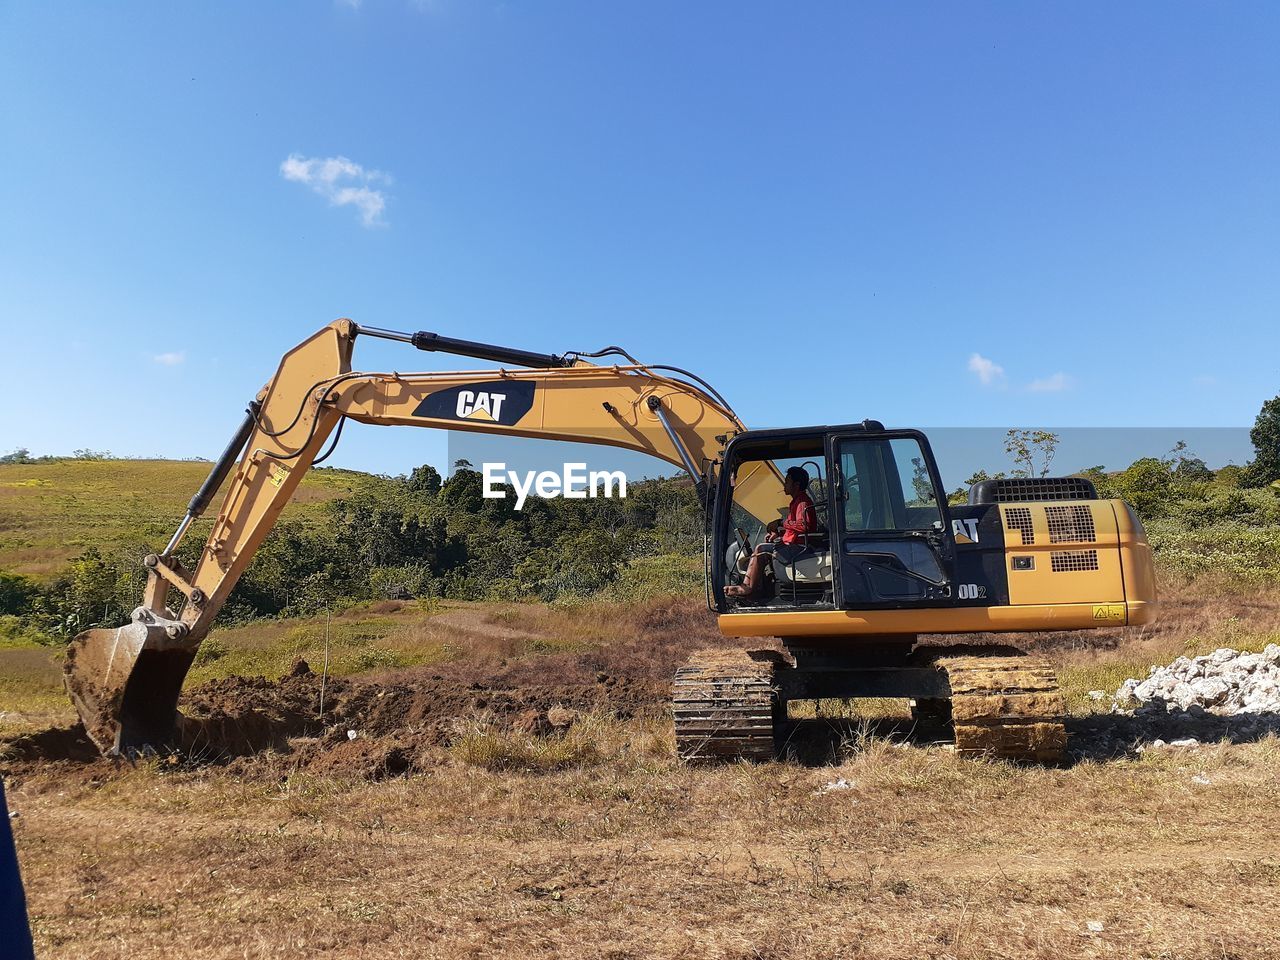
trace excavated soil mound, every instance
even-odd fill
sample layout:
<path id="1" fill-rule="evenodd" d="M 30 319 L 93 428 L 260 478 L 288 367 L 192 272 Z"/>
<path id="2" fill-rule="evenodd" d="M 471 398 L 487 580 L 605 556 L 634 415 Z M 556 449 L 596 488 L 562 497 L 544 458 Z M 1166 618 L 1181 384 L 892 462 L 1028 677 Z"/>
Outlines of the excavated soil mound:
<path id="1" fill-rule="evenodd" d="M 187 694 L 182 701 L 184 753 L 220 760 L 269 750 L 288 751 L 299 748 L 314 754 L 318 745 L 327 748 L 326 766 L 348 757 L 358 766 L 371 765 L 394 772 L 400 761 L 395 755 L 371 757 L 368 741 L 401 738 L 415 747 L 446 744 L 466 721 L 485 721 L 502 730 L 520 721 L 532 729 L 546 729 L 542 722 L 529 723 L 531 717 L 543 718 L 555 707 L 607 712 L 626 719 L 644 708 L 664 702 L 665 684 L 597 673 L 593 682 L 533 683 L 520 686 L 501 686 L 500 679 L 467 682 L 438 672 L 403 670 L 385 677 L 329 679 L 324 689 L 324 709 L 321 713 L 321 678 L 304 667 L 275 682 L 262 678 L 231 678 L 208 683 Z"/>
<path id="2" fill-rule="evenodd" d="M 497 681 L 461 681 L 438 672 L 403 670 L 392 675 L 326 680 L 321 713 L 321 678 L 302 664 L 280 680 L 236 677 L 213 681 L 184 694 L 179 708 L 183 716 L 176 757 L 185 763 L 235 763 L 240 772 L 252 772 L 244 760 L 267 754 L 288 755 L 295 764 L 318 773 L 346 774 L 374 780 L 403 775 L 417 769 L 424 754 L 448 744 L 466 725 L 478 723 L 534 735 L 554 735 L 556 710 L 609 713 L 624 720 L 666 703 L 666 683 L 597 673 L 593 682 L 538 683 L 517 687 L 497 685 Z M 80 765 L 106 763 L 78 724 L 16 738 L 4 745 L 2 758 L 12 768 L 51 763 Z"/>
<path id="3" fill-rule="evenodd" d="M 410 773 L 429 755 L 477 722 L 530 735 L 555 736 L 564 727 L 547 717 L 554 709 L 611 714 L 622 719 L 667 706 L 670 677 L 692 647 L 725 643 L 699 605 L 672 599 L 647 604 L 614 642 L 587 650 L 511 658 L 503 650 L 478 650 L 472 659 L 441 666 L 402 669 L 325 681 L 321 708 L 321 677 L 301 660 L 282 678 L 236 677 L 213 681 L 184 693 L 179 706 L 183 718 L 174 765 L 228 763 L 248 773 L 279 760 L 317 772 L 350 774 L 373 779 Z M 109 768 L 78 725 L 14 739 L 0 746 L 0 758 L 11 772 L 51 763 L 81 765 L 94 776 Z"/>
<path id="4" fill-rule="evenodd" d="M 81 763 L 93 761 L 100 757 L 98 750 L 89 739 L 82 725 L 77 723 L 71 727 L 50 729 L 17 737 L 4 744 L 0 754 L 4 759 L 12 761 L 45 761 L 50 762 L 67 761 Z"/>

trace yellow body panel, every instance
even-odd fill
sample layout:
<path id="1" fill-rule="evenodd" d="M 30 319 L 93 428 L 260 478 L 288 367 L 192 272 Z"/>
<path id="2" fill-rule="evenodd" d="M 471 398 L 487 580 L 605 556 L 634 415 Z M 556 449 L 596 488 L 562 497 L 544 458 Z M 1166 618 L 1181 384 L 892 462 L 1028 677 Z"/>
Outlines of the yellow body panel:
<path id="1" fill-rule="evenodd" d="M 1139 521 L 1126 503 L 1117 500 L 1009 503 L 998 505 L 1005 538 L 1004 564 L 1008 585 L 1009 604 L 851 611 L 806 609 L 722 614 L 717 620 L 722 635 L 738 637 L 794 637 L 900 635 L 932 633 L 1017 632 L 1083 629 L 1146 624 L 1156 618 L 1157 598 L 1151 550 Z"/>
<path id="2" fill-rule="evenodd" d="M 804 610 L 777 612 L 723 614 L 718 617 L 718 625 L 723 636 L 754 637 L 905 635 L 929 633 L 1012 632 L 1083 629 L 1104 626 L 1139 625 L 1154 619 L 1155 603 L 1137 601 L 1122 603 L 1123 618 L 1115 618 L 1109 604 L 1077 603 L 1073 604 L 939 608 L 863 611 Z M 1106 613 L 1105 619 L 1095 616 L 1096 612 Z"/>
<path id="3" fill-rule="evenodd" d="M 1000 512 L 1005 534 L 1005 565 L 1010 606 L 1122 602 L 1125 598 L 1115 511 L 1110 501 L 1061 502 L 1000 504 Z M 1030 535 L 1026 532 L 1025 521 L 1014 521 L 1015 512 L 1031 520 Z M 1059 522 L 1052 530 L 1049 521 L 1051 511 L 1068 522 Z M 1016 561 L 1020 558 L 1031 563 L 1031 569 L 1019 569 Z"/>
<path id="4" fill-rule="evenodd" d="M 1152 552 L 1141 523 L 1131 507 L 1123 501 L 1112 501 L 1116 517 L 1122 573 L 1127 597 L 1148 603 L 1153 609 L 1158 601 L 1158 595 L 1154 572 L 1154 562 Z"/>

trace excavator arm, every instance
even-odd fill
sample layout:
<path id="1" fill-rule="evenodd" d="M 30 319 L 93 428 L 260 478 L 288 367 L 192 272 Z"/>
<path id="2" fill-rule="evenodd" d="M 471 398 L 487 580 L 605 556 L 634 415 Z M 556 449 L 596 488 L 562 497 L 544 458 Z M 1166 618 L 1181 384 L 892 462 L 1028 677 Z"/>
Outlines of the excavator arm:
<path id="1" fill-rule="evenodd" d="M 107 754 L 127 754 L 173 742 L 179 692 L 198 649 L 220 609 L 303 478 L 346 419 L 378 425 L 408 425 L 610 445 L 643 452 L 684 468 L 707 497 L 712 469 L 729 437 L 746 429 L 716 391 L 684 372 L 638 364 L 594 365 L 578 355 L 540 354 L 420 333 L 410 334 L 363 327 L 343 318 L 324 328 L 283 356 L 278 371 L 249 406 L 245 420 L 197 494 L 164 551 L 144 558 L 149 575 L 142 602 L 124 627 L 85 631 L 69 644 L 65 669 L 66 687 L 92 741 Z M 408 342 L 423 350 L 456 353 L 532 369 L 413 374 L 352 372 L 351 359 L 355 340 L 361 334 Z M 738 480 L 734 500 L 763 522 L 777 518 L 787 505 L 776 470 L 763 470 Z M 213 527 L 192 567 L 185 566 L 176 554 L 192 523 L 201 516 L 230 474 L 231 480 Z"/>

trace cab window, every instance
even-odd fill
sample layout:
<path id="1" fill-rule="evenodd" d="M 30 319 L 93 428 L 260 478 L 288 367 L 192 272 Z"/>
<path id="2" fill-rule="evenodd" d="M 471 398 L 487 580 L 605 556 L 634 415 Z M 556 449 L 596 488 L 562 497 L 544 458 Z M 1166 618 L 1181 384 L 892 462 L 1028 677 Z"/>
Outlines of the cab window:
<path id="1" fill-rule="evenodd" d="M 840 497 L 845 530 L 864 532 L 938 529 L 942 522 L 942 513 L 922 449 L 916 439 L 908 437 L 889 439 L 857 438 L 842 440 L 839 445 L 840 471 Z"/>

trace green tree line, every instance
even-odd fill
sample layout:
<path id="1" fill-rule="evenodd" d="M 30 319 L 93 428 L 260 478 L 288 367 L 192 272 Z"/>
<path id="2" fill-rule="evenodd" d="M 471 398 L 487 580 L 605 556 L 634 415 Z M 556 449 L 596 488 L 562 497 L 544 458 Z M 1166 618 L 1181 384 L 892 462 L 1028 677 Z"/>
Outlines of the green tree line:
<path id="1" fill-rule="evenodd" d="M 307 614 L 346 602 L 372 599 L 432 597 L 547 600 L 598 595 L 638 562 L 668 557 L 686 574 L 684 586 L 689 586 L 690 558 L 702 556 L 704 518 L 691 484 L 683 477 L 630 482 L 625 498 L 544 499 L 531 497 L 516 511 L 514 494 L 503 499 L 482 497 L 482 474 L 466 465 L 444 480 L 432 466 L 422 466 L 406 477 L 387 478 L 371 488 L 324 504 L 321 521 L 285 520 L 273 528 L 220 613 L 222 621 Z M 0 570 L 0 634 L 67 637 L 90 626 L 125 622 L 140 598 L 146 575 L 138 560 L 155 546 L 129 542 L 109 551 L 90 547 L 50 580 L 38 581 Z M 189 555 L 207 534 L 207 525 L 193 529 L 180 556 Z"/>
<path id="2" fill-rule="evenodd" d="M 321 522 L 283 521 L 267 538 L 223 609 L 223 620 L 308 614 L 349 601 L 390 598 L 447 597 L 465 599 L 553 600 L 599 596 L 629 577 L 634 589 L 699 591 L 704 519 L 692 487 L 683 476 L 630 483 L 627 498 L 528 499 L 522 510 L 514 509 L 515 497 L 483 498 L 481 474 L 464 463 L 446 480 L 430 465 L 324 505 Z M 1093 480 L 1102 497 L 1128 500 L 1143 519 L 1162 569 L 1192 575 L 1211 574 L 1246 583 L 1280 580 L 1280 397 L 1265 403 L 1251 433 L 1256 455 L 1249 464 L 1212 470 L 1182 443 L 1163 457 L 1145 457 L 1116 472 L 1096 466 L 1076 472 Z M 126 542 L 109 551 L 90 547 L 50 580 L 38 581 L 0 570 L 0 635 L 63 639 L 89 626 L 124 622 L 140 598 L 145 576 L 138 559 L 156 546 Z M 1012 431 L 1006 437 L 1012 476 L 1039 476 L 1048 472 L 1059 440 L 1051 431 Z M 208 527 L 193 529 L 187 544 L 201 543 Z M 967 487 L 952 493 L 954 502 L 964 502 Z M 1006 474 L 979 472 L 969 482 Z"/>

